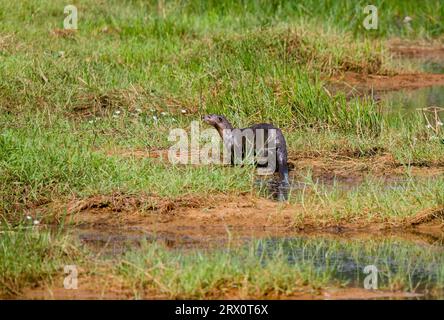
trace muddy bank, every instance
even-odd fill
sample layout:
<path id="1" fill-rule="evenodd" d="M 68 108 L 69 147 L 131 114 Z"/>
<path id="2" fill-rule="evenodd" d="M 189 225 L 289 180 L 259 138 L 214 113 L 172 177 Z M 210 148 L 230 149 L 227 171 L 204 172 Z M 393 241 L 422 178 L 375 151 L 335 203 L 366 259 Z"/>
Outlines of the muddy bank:
<path id="1" fill-rule="evenodd" d="M 437 43 L 415 42 L 410 42 L 403 40 L 397 39 L 389 41 L 388 46 L 389 50 L 393 55 L 398 56 L 411 58 L 420 57 L 431 57 L 440 56 L 444 57 L 444 45 Z"/>
<path id="2" fill-rule="evenodd" d="M 392 56 L 394 65 L 401 64 L 385 75 L 350 72 L 344 72 L 333 77 L 324 79 L 327 83 L 326 89 L 333 93 L 341 91 L 345 92 L 351 96 L 358 96 L 364 94 L 405 89 L 410 90 L 434 86 L 440 86 L 444 85 L 444 75 L 442 71 L 444 67 L 444 45 L 439 44 L 421 43 L 411 43 L 399 40 L 395 40 L 388 43 L 388 49 Z M 417 70 L 413 72 L 411 70 Z"/>
<path id="3" fill-rule="evenodd" d="M 42 223 L 51 224 L 55 221 L 62 222 L 70 231 L 84 242 L 105 244 L 110 241 L 109 250 L 125 251 L 123 247 L 115 247 L 115 243 L 149 241 L 160 241 L 170 247 L 206 247 L 212 244 L 224 245 L 228 242 L 246 239 L 270 237 L 286 237 L 298 234 L 314 234 L 325 233 L 361 237 L 363 233 L 373 236 L 382 235 L 386 237 L 394 234 L 398 236 L 409 231 L 409 237 L 416 232 L 418 239 L 440 241 L 444 217 L 444 211 L 442 207 L 426 209 L 408 218 L 395 218 L 389 219 L 376 216 L 371 217 L 333 217 L 329 209 L 320 207 L 316 210 L 310 209 L 299 203 L 281 203 L 252 195 L 218 195 L 202 198 L 191 196 L 173 201 L 157 197 L 140 195 L 136 198 L 120 194 L 115 194 L 72 200 L 67 203 L 52 203 L 34 211 L 34 214 L 46 217 Z M 423 232 L 429 236 L 422 236 Z"/>
<path id="4" fill-rule="evenodd" d="M 303 236 L 304 239 L 340 240 L 349 243 L 355 242 L 405 240 L 420 246 L 442 246 L 444 242 L 443 222 L 444 208 L 440 207 L 424 210 L 409 218 L 390 221 L 363 219 L 345 219 L 339 221 L 320 209 L 316 212 L 308 211 L 300 204 L 279 203 L 251 195 L 220 195 L 203 198 L 190 197 L 179 199 L 172 206 L 170 200 L 148 195 L 131 196 L 117 193 L 110 195 L 103 195 L 81 199 L 74 199 L 61 203 L 54 203 L 40 210 L 54 212 L 53 218 L 62 218 L 54 214 L 64 208 L 67 214 L 64 219 L 65 229 L 90 250 L 93 259 L 102 263 L 92 269 L 86 265 L 82 266 L 79 279 L 79 290 L 63 290 L 63 277 L 54 277 L 52 282 L 41 284 L 37 287 L 26 289 L 18 299 L 131 299 L 135 298 L 152 299 L 181 298 L 167 295 L 159 291 L 142 291 L 129 287 L 129 283 L 109 272 L 111 266 L 129 250 L 137 249 L 142 241 L 161 243 L 167 248 L 184 253 L 188 247 L 196 249 L 203 253 L 208 249 L 231 247 L 254 239 L 267 238 L 267 241 L 279 241 Z M 241 290 L 216 291 L 207 293 L 206 298 L 253 299 L 416 299 L 425 298 L 420 294 L 396 291 L 375 290 L 369 291 L 352 286 L 344 288 L 324 288 L 320 289 L 302 286 L 287 294 L 277 295 L 248 296 Z"/>
<path id="5" fill-rule="evenodd" d="M 95 281 L 89 278 L 88 284 L 75 290 L 67 290 L 59 286 L 43 286 L 35 288 L 28 288 L 22 294 L 14 299 L 47 300 L 114 300 L 119 299 L 123 300 L 136 298 L 153 300 L 160 299 L 171 299 L 172 297 L 163 294 L 152 292 L 145 292 L 142 296 L 138 295 L 136 296 L 128 289 L 117 283 L 108 282 L 108 284 L 102 280 Z M 419 299 L 424 298 L 422 294 L 398 291 L 380 290 L 368 290 L 361 288 L 355 288 L 343 288 L 319 289 L 301 288 L 300 290 L 287 295 L 276 295 L 256 296 L 246 295 L 239 290 L 232 290 L 228 292 L 215 292 L 207 296 L 206 299 L 227 299 L 231 300 L 250 299 L 256 299 L 265 300 L 269 299 L 302 300 L 349 300 L 362 299 L 366 300 L 373 299 Z M 99 283 L 102 287 L 98 288 Z"/>
<path id="6" fill-rule="evenodd" d="M 409 74 L 383 75 L 361 74 L 353 72 L 345 72 L 345 73 L 328 80 L 327 90 L 335 93 L 341 91 L 347 92 L 354 91 L 367 93 L 373 91 L 379 92 L 406 89 L 412 90 L 425 87 L 436 86 L 444 86 L 444 74 L 415 73 Z"/>
<path id="7" fill-rule="evenodd" d="M 261 198 L 256 193 L 262 187 L 268 188 L 266 179 L 263 185 L 257 184 L 253 192 L 240 194 L 193 195 L 173 199 L 149 194 L 138 194 L 134 195 L 118 193 L 94 196 L 82 199 L 68 198 L 30 208 L 27 213 L 33 217 L 43 217 L 42 223 L 47 225 L 62 224 L 77 226 L 74 232 L 85 242 L 105 243 L 111 237 L 113 243 L 144 239 L 148 241 L 160 241 L 171 247 L 192 247 L 205 245 L 209 243 L 225 242 L 231 237 L 246 238 L 276 236 L 286 237 L 298 233 L 323 232 L 342 234 L 346 232 L 380 232 L 384 230 L 409 228 L 417 231 L 421 228 L 433 229 L 432 234 L 441 233 L 441 214 L 433 214 L 441 208 L 430 208 L 431 216 L 420 219 L 428 212 L 418 212 L 418 223 L 395 217 L 389 219 L 372 215 L 371 219 L 364 214 L 342 218 L 333 217 L 329 208 L 306 206 L 301 203 L 276 202 L 266 196 Z M 411 176 L 426 179 L 438 177 L 444 175 L 444 166 L 438 163 L 433 166 L 403 166 L 383 149 L 375 148 L 358 152 L 353 150 L 324 153 L 290 153 L 289 160 L 297 170 L 290 171 L 293 192 L 311 192 L 311 186 L 303 184 L 304 175 L 310 172 L 312 181 L 325 185 L 337 186 L 344 191 L 359 186 L 369 177 L 382 181 L 387 188 L 398 187 Z M 148 157 L 155 158 L 159 161 L 167 161 L 167 150 L 141 150 L 116 149 L 104 152 L 108 155 L 141 158 Z M 120 246 L 112 250 L 125 250 Z"/>

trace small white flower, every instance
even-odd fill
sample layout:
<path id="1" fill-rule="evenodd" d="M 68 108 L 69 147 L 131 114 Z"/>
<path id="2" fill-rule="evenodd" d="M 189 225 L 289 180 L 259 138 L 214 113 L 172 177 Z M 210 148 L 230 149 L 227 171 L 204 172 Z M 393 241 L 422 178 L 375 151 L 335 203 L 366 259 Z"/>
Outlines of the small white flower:
<path id="1" fill-rule="evenodd" d="M 183 114 L 187 113 L 187 110 L 183 109 L 181 111 L 182 115 Z"/>
<path id="2" fill-rule="evenodd" d="M 413 20 L 410 16 L 406 16 L 403 21 L 404 23 L 408 23 L 412 21 Z"/>
<path id="3" fill-rule="evenodd" d="M 27 215 L 26 218 L 27 220 L 31 220 L 33 218 L 31 216 Z"/>
<path id="4" fill-rule="evenodd" d="M 138 108 L 136 110 L 137 113 L 141 113 L 142 111 L 142 109 Z"/>
<path id="5" fill-rule="evenodd" d="M 94 120 L 89 120 L 88 122 L 89 124 L 93 124 L 94 122 Z"/>
<path id="6" fill-rule="evenodd" d="M 120 110 L 116 110 L 115 113 L 116 114 L 118 115 L 122 112 Z"/>
<path id="7" fill-rule="evenodd" d="M 162 117 L 163 116 L 166 116 L 167 114 L 167 112 L 161 112 Z"/>
<path id="8" fill-rule="evenodd" d="M 443 126 L 443 123 L 440 121 L 438 121 L 437 124 L 439 126 Z"/>
<path id="9" fill-rule="evenodd" d="M 432 129 L 433 127 L 429 124 L 425 127 L 428 129 Z"/>
<path id="10" fill-rule="evenodd" d="M 115 114 L 114 113 L 113 118 L 118 118 L 119 116 Z"/>
<path id="11" fill-rule="evenodd" d="M 157 121 L 158 120 L 157 116 L 154 115 L 153 117 L 154 121 Z"/>
<path id="12" fill-rule="evenodd" d="M 40 222 L 38 220 L 34 220 L 33 223 L 35 225 L 39 225 Z"/>
<path id="13" fill-rule="evenodd" d="M 174 118 L 171 119 L 173 120 L 171 121 L 176 122 L 176 119 Z"/>

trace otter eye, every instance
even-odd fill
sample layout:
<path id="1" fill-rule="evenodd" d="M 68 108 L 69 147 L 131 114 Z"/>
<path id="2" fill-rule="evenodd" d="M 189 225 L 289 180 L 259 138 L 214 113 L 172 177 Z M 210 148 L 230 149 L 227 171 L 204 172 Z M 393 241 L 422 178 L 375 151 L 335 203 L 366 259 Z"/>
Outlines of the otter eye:
<path id="1" fill-rule="evenodd" d="M 222 118 L 220 116 L 216 119 L 218 119 L 218 122 L 222 122 Z"/>

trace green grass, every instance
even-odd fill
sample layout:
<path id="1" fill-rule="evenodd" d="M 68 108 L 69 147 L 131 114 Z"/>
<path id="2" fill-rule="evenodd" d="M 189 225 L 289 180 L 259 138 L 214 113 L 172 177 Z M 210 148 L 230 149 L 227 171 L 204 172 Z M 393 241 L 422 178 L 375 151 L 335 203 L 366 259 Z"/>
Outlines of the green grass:
<path id="1" fill-rule="evenodd" d="M 378 289 L 404 290 L 408 292 L 433 292 L 439 295 L 444 287 L 442 249 L 431 246 L 426 247 L 399 240 L 359 240 L 351 241 L 322 238 L 313 239 L 300 237 L 286 240 L 266 240 L 254 241 L 242 246 L 224 250 L 216 249 L 210 252 L 192 251 L 169 251 L 155 244 L 144 244 L 140 250 L 127 253 L 116 269 L 117 274 L 123 277 L 136 297 L 143 297 L 145 292 L 152 290 L 172 298 L 202 298 L 214 295 L 218 296 L 236 293 L 242 297 L 290 295 L 300 291 L 313 292 L 319 288 L 346 286 L 362 288 L 366 275 L 363 271 L 366 265 L 375 265 L 378 270 Z"/>
<path id="2" fill-rule="evenodd" d="M 64 1 L 22 1 L 18 3 L 0 0 L 0 217 L 10 225 L 20 225 L 26 211 L 40 204 L 60 199 L 118 192 L 133 194 L 147 193 L 170 198 L 211 193 L 253 192 L 254 171 L 250 168 L 211 166 L 174 165 L 147 157 L 122 156 L 118 151 L 165 149 L 171 145 L 167 135 L 173 127 L 189 129 L 190 123 L 206 113 L 224 114 L 237 126 L 243 127 L 255 122 L 272 122 L 284 130 L 291 154 L 368 156 L 369 150 L 380 150 L 393 155 L 397 162 L 404 165 L 443 166 L 444 152 L 440 138 L 432 135 L 418 113 L 387 113 L 368 99 L 347 101 L 342 93 L 333 96 L 324 89 L 325 78 L 346 71 L 383 74 L 396 72 L 385 42 L 392 38 L 442 41 L 444 10 L 439 1 L 374 1 L 379 10 L 379 29 L 368 31 L 362 28 L 364 1 L 344 1 L 314 0 L 301 2 L 291 1 L 168 1 L 162 6 L 156 1 L 78 1 L 79 29 L 76 33 L 62 35 Z M 292 291 L 300 284 L 324 285 L 332 279 L 329 273 L 311 273 L 309 264 L 298 269 L 284 262 L 279 255 L 262 266 L 248 249 L 237 257 L 227 253 L 218 253 L 212 256 L 175 256 L 154 246 L 145 250 L 170 268 L 157 274 L 170 295 L 203 296 L 227 284 L 244 285 L 248 293 L 283 293 Z M 311 181 L 308 194 L 293 194 L 291 201 L 326 207 L 334 218 L 393 218 L 409 216 L 426 207 L 442 204 L 440 180 L 412 180 L 400 189 L 384 189 L 382 183 L 371 179 L 355 191 L 343 192 L 339 188 L 327 189 Z M 46 233 L 25 232 L 20 229 L 1 231 L 1 292 L 13 293 L 51 276 L 65 256 L 67 243 Z M 122 264 L 120 271 L 139 288 L 148 285 L 135 265 L 143 269 L 145 261 L 136 253 L 128 257 L 129 265 Z M 403 22 L 405 15 L 414 18 L 409 25 Z M 250 284 L 244 284 L 244 273 L 250 274 Z M 202 264 L 193 265 L 193 260 L 201 260 Z M 176 272 L 173 267 L 178 265 L 183 268 Z M 166 280 L 169 271 L 173 279 Z"/>
<path id="3" fill-rule="evenodd" d="M 369 175 L 361 181 L 342 181 L 338 179 L 328 183 L 314 179 L 309 171 L 306 176 L 300 180 L 306 184 L 301 190 L 292 190 L 289 196 L 290 202 L 302 204 L 303 208 L 302 216 L 310 217 L 327 223 L 334 221 L 341 222 L 348 222 L 359 221 L 363 223 L 376 221 L 383 222 L 387 221 L 400 223 L 405 218 L 411 217 L 425 209 L 437 207 L 444 205 L 444 199 L 440 191 L 444 186 L 443 180 L 439 178 L 416 178 L 408 175 L 384 178 L 377 178 Z"/>
<path id="4" fill-rule="evenodd" d="M 106 155 L 104 150 L 95 151 L 94 141 L 95 137 L 92 131 L 76 129 L 71 122 L 55 118 L 52 127 L 47 127 L 48 121 L 34 116 L 31 123 L 23 127 L 4 129 L 0 137 L 0 166 L 2 191 L 0 192 L 1 208 L 5 219 L 20 218 L 21 211 L 34 203 L 47 200 L 51 201 L 63 196 L 87 196 L 95 194 L 104 194 L 116 191 L 131 193 L 149 193 L 166 197 L 174 197 L 182 195 L 210 192 L 250 191 L 252 177 L 254 170 L 247 168 L 232 168 L 225 166 L 201 166 L 172 165 L 167 161 L 161 161 L 150 158 L 140 159 L 132 157 L 110 156 Z"/>
<path id="5" fill-rule="evenodd" d="M 32 230 L 32 220 L 30 226 L 21 228 L 8 228 L 3 226 L 0 230 L 0 295 L 16 295 L 20 293 L 23 288 L 34 286 L 39 283 L 46 282 L 51 282 L 52 276 L 63 274 L 63 267 L 74 259 L 79 262 L 82 260 L 77 249 L 73 246 L 72 241 L 65 236 L 37 230 Z"/>

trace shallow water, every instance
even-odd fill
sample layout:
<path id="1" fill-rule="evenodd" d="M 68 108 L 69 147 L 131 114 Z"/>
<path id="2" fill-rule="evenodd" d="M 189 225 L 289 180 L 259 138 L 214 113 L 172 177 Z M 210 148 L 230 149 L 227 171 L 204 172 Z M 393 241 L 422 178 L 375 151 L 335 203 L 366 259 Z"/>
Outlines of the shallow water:
<path id="1" fill-rule="evenodd" d="M 264 265 L 268 259 L 279 259 L 298 266 L 305 270 L 310 269 L 314 278 L 324 275 L 333 281 L 347 287 L 363 288 L 365 279 L 368 275 L 363 270 L 368 266 L 374 266 L 377 274 L 377 289 L 384 289 L 391 288 L 398 283 L 402 285 L 404 291 L 420 293 L 419 298 L 430 298 L 430 289 L 434 289 L 433 297 L 444 297 L 444 292 L 441 288 L 444 284 L 444 233 L 436 235 L 408 234 L 360 234 L 350 233 L 307 235 L 296 234 L 290 237 L 280 238 L 270 237 L 258 240 L 254 238 L 243 238 L 231 244 L 226 244 L 232 240 L 216 238 L 199 242 L 188 237 L 175 237 L 171 235 L 157 235 L 134 228 L 123 230 L 104 230 L 78 229 L 73 233 L 82 244 L 98 257 L 108 259 L 121 257 L 127 252 L 138 248 L 144 244 L 158 242 L 162 243 L 171 250 L 177 250 L 181 253 L 197 250 L 203 254 L 218 250 L 226 250 L 245 247 L 246 251 L 254 248 L 255 255 Z"/>
<path id="2" fill-rule="evenodd" d="M 421 112 L 419 109 L 432 107 L 433 106 L 444 108 L 444 86 L 433 86 L 412 90 L 407 90 L 391 91 L 381 94 L 381 100 L 390 108 L 387 112 L 394 112 L 398 111 L 405 112 Z M 442 121 L 444 118 L 444 110 L 438 113 Z"/>
<path id="3" fill-rule="evenodd" d="M 430 288 L 440 288 L 435 294 L 444 298 L 442 287 L 444 283 L 444 247 L 441 240 L 438 244 L 430 244 L 393 238 L 373 239 L 363 239 L 345 240 L 330 239 L 321 237 L 317 238 L 299 237 L 280 239 L 271 239 L 260 243 L 258 250 L 259 255 L 271 256 L 276 250 L 280 250 L 290 263 L 301 265 L 306 264 L 313 265 L 313 273 L 328 273 L 335 279 L 350 286 L 357 287 L 364 286 L 364 279 L 369 275 L 363 271 L 368 266 L 372 266 L 377 274 L 378 287 L 389 287 L 398 281 L 411 291 L 421 292 L 427 295 Z"/>
<path id="4" fill-rule="evenodd" d="M 69 233 L 94 254 L 104 258 L 114 258 L 120 256 L 130 250 L 138 247 L 144 243 L 161 243 L 170 248 L 189 248 L 198 247 L 199 240 L 188 236 L 178 236 L 173 234 L 163 233 L 154 233 L 145 231 L 142 227 L 122 228 L 108 228 L 98 229 L 77 227 L 69 230 Z"/>
<path id="5" fill-rule="evenodd" d="M 436 54 L 434 55 L 426 55 L 415 57 L 405 57 L 399 59 L 400 64 L 408 64 L 415 65 L 417 69 L 422 72 L 429 73 L 440 74 L 444 73 L 444 55 L 440 54 Z"/>
<path id="6" fill-rule="evenodd" d="M 428 59 L 420 58 L 417 59 L 417 63 L 421 66 L 421 70 L 424 72 L 441 74 L 444 73 L 444 57 L 440 56 L 442 57 L 432 59 Z"/>
<path id="7" fill-rule="evenodd" d="M 380 94 L 382 102 L 390 107 L 388 112 L 398 111 L 405 112 L 422 112 L 417 109 L 428 108 L 433 106 L 440 107 L 444 107 L 444 86 L 432 86 L 411 90 L 405 90 L 407 89 L 384 92 Z M 427 73 L 444 74 L 444 54 L 435 54 L 433 55 L 428 55 L 399 58 L 399 61 L 402 66 L 403 63 L 413 65 L 421 71 Z M 444 118 L 444 112 L 439 112 L 439 116 L 442 122 Z"/>

